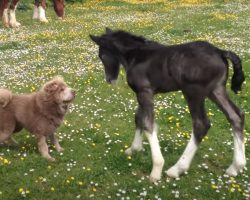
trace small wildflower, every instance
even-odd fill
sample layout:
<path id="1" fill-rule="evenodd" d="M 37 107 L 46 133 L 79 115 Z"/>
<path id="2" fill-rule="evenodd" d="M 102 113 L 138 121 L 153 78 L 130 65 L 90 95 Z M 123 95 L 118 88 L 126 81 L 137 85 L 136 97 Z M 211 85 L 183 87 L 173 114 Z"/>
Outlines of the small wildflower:
<path id="1" fill-rule="evenodd" d="M 78 181 L 78 183 L 81 187 L 83 184 L 83 182 L 82 181 Z"/>

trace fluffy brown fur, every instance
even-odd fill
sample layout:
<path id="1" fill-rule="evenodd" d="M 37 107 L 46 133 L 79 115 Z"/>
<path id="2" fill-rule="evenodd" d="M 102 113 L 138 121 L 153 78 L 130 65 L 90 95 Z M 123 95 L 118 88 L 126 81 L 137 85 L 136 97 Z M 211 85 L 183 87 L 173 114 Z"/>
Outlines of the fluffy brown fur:
<path id="1" fill-rule="evenodd" d="M 69 105 L 73 100 L 75 96 L 75 91 L 68 87 L 64 81 L 61 77 L 57 77 L 44 85 L 41 90 L 35 93 L 19 95 L 14 95 L 9 91 L 5 89 L 0 89 L 0 143 L 10 139 L 12 134 L 18 132 L 23 128 L 27 129 L 30 132 L 36 136 L 38 143 L 38 148 L 43 157 L 51 161 L 56 160 L 52 157 L 51 157 L 48 150 L 48 146 L 46 142 L 46 137 L 49 136 L 57 151 L 59 152 L 64 149 L 61 147 L 55 134 L 56 129 L 62 124 L 65 113 L 66 114 Z"/>
<path id="2" fill-rule="evenodd" d="M 4 108 L 12 98 L 12 94 L 9 90 L 5 89 L 0 89 L 0 106 L 2 106 Z"/>

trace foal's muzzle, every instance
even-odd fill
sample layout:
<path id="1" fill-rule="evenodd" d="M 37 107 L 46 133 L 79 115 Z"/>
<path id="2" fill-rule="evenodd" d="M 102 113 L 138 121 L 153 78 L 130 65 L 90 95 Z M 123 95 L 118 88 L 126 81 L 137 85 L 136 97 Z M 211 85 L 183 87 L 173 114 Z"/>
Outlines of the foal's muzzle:
<path id="1" fill-rule="evenodd" d="M 116 79 L 106 78 L 106 82 L 112 85 L 115 85 L 117 81 Z"/>

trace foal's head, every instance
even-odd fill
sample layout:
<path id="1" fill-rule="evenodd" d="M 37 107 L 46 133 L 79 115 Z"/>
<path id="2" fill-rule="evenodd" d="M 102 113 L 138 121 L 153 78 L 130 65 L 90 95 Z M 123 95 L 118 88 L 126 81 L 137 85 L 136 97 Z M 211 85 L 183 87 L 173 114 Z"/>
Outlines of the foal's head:
<path id="1" fill-rule="evenodd" d="M 90 35 L 90 37 L 99 47 L 99 57 L 101 60 L 104 66 L 106 78 L 106 81 L 111 84 L 114 84 L 116 81 L 118 77 L 120 65 L 119 59 L 114 49 L 109 43 L 108 40 L 109 39 L 108 37 L 111 32 L 111 30 L 110 29 L 106 29 L 106 34 L 104 34 L 101 36 L 96 36 Z"/>
<path id="2" fill-rule="evenodd" d="M 121 54 L 123 54 L 130 50 L 137 48 L 142 45 L 146 44 L 146 40 L 142 37 L 135 36 L 127 32 L 123 31 L 112 31 L 111 29 L 107 28 L 106 27 L 106 31 L 103 35 L 99 36 L 96 36 L 90 35 L 90 37 L 99 47 L 99 56 L 103 64 L 105 69 L 106 79 L 107 82 L 112 84 L 115 83 L 118 77 L 120 66 L 120 62 Z"/>

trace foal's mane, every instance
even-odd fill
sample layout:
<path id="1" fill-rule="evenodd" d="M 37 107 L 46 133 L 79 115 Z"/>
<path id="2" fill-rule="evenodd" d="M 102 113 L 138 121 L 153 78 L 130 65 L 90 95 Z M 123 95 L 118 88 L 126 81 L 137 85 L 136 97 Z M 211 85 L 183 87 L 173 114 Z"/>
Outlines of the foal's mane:
<path id="1" fill-rule="evenodd" d="M 137 36 L 128 32 L 121 30 L 119 30 L 117 31 L 112 32 L 112 36 L 117 39 L 122 40 L 127 40 L 125 41 L 129 40 L 130 42 L 134 42 L 138 44 L 139 43 L 143 45 L 144 43 L 144 45 L 151 44 L 156 44 L 158 43 L 147 39 L 142 36 Z"/>

